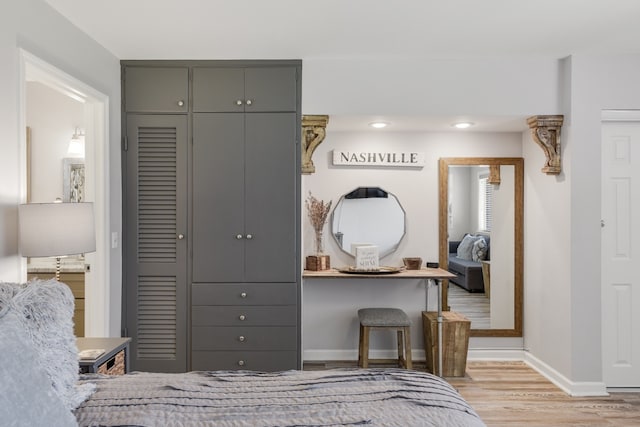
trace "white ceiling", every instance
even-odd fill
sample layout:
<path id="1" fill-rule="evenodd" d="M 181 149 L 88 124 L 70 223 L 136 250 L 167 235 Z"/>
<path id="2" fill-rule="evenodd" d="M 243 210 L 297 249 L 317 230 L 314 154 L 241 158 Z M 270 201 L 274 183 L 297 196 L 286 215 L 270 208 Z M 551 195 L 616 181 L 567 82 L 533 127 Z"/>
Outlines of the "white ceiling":
<path id="1" fill-rule="evenodd" d="M 581 53 L 640 53 L 640 0 L 291 0 L 120 0 L 98 1 L 76 0 L 44 0 L 120 59 L 303 59 L 357 57 L 400 58 L 404 57 L 519 56 L 558 58 Z M 450 128 L 451 118 L 398 118 L 396 129 L 410 130 Z M 525 124 L 498 118 L 470 118 L 482 122 L 488 120 L 503 131 L 522 130 Z M 347 119 L 339 120 L 329 126 L 351 127 Z M 374 117 L 360 117 L 358 122 L 373 121 Z"/>

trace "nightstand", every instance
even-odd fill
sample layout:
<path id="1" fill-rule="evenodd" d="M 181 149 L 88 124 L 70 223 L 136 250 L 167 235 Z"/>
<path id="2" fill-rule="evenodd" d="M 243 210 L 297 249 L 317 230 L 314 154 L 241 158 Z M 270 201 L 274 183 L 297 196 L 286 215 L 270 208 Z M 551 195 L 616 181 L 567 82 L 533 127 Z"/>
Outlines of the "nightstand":
<path id="1" fill-rule="evenodd" d="M 76 338 L 78 351 L 93 349 L 105 349 L 104 353 L 93 359 L 79 359 L 80 373 L 99 373 L 111 375 L 122 375 L 129 372 L 129 344 L 132 338 Z"/>

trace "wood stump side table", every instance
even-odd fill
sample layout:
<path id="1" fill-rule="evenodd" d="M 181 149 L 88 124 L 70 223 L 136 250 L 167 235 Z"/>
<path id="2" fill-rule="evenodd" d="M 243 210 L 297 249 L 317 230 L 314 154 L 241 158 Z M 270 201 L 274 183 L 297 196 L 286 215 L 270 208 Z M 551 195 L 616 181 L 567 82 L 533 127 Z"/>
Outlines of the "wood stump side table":
<path id="1" fill-rule="evenodd" d="M 470 322 L 466 317 L 459 313 L 451 311 L 442 312 L 443 319 L 442 332 L 443 330 L 442 345 L 443 349 L 442 376 L 447 377 L 461 377 L 465 375 L 468 346 L 470 331 Z M 426 362 L 426 371 L 436 374 L 439 372 L 438 359 L 438 341 L 437 312 L 422 312 Z"/>

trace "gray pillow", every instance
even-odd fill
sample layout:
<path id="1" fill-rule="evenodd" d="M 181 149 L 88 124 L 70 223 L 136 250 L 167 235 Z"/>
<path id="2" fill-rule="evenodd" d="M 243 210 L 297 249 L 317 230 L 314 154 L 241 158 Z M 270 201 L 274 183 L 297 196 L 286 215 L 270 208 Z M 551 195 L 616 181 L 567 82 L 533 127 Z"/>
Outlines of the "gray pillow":
<path id="1" fill-rule="evenodd" d="M 68 286 L 53 279 L 51 280 L 34 280 L 24 284 L 0 283 L 0 308 L 15 311 L 21 324 L 22 331 L 21 338 L 35 350 L 37 364 L 47 374 L 53 389 L 65 407 L 71 410 L 75 409 L 95 391 L 95 384 L 76 384 L 79 377 L 78 352 L 73 327 L 74 298 Z"/>
<path id="2" fill-rule="evenodd" d="M 476 262 L 480 262 L 486 259 L 487 253 L 487 244 L 484 238 L 481 237 L 473 243 L 472 250 L 472 260 Z"/>
<path id="3" fill-rule="evenodd" d="M 40 365 L 38 355 L 26 336 L 21 318 L 16 311 L 6 306 L 0 308 L 0 379 L 0 418 L 2 425 L 15 427 L 30 426 L 56 426 L 60 427 L 77 426 L 75 418 L 70 410 L 64 405 L 59 396 L 54 390 L 51 381 Z"/>
<path id="4" fill-rule="evenodd" d="M 482 237 L 477 236 L 473 236 L 468 234 L 464 236 L 464 237 L 457 249 L 457 257 L 464 260 L 472 260 L 472 251 L 474 242 Z"/>

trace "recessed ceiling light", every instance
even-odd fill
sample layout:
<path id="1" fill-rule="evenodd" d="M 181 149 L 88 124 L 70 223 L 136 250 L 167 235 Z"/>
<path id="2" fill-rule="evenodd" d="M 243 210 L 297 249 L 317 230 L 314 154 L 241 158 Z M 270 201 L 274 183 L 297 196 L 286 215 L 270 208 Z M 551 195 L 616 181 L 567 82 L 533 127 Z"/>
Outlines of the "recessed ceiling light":
<path id="1" fill-rule="evenodd" d="M 458 129 L 466 129 L 474 125 L 474 123 L 470 122 L 459 122 L 452 125 L 452 126 Z"/>
<path id="2" fill-rule="evenodd" d="M 384 127 L 388 126 L 388 123 L 382 122 L 373 122 L 368 125 L 370 126 L 377 129 L 386 128 Z"/>

